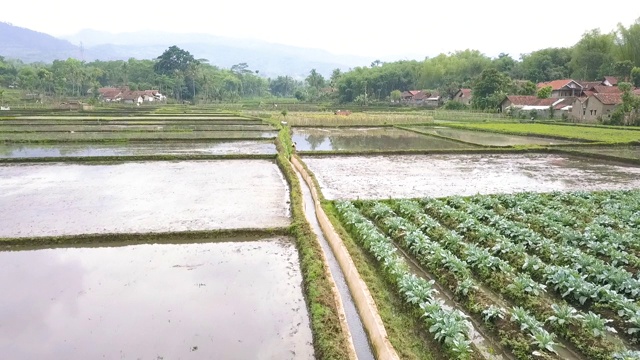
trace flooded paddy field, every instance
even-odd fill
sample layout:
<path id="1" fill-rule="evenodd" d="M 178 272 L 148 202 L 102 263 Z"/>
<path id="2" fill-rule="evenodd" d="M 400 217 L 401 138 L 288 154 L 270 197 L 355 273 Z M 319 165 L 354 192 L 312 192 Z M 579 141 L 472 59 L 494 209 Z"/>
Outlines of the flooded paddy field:
<path id="1" fill-rule="evenodd" d="M 69 119 L 78 120 L 104 120 L 108 121 L 117 120 L 173 120 L 178 121 L 201 120 L 231 120 L 235 119 L 242 120 L 248 120 L 247 118 L 233 114 L 192 115 L 180 115 L 143 114 L 139 115 L 124 116 L 102 115 L 89 116 L 83 115 L 72 116 L 66 115 L 18 116 L 11 117 L 12 120 L 65 120 Z"/>
<path id="2" fill-rule="evenodd" d="M 297 250 L 289 238 L 271 238 L 256 241 L 203 243 L 197 244 L 157 244 L 91 248 L 60 248 L 24 251 L 0 252 L 0 288 L 4 289 L 0 302 L 0 352 L 8 359 L 284 359 L 313 359 L 312 335 L 309 325 L 309 317 L 301 287 L 302 282 Z"/>
<path id="3" fill-rule="evenodd" d="M 325 156 L 321 157 L 307 156 L 302 158 L 315 175 L 326 198 L 330 200 L 337 199 L 372 199 L 428 197 L 441 197 L 453 195 L 466 195 L 500 193 L 510 193 L 526 191 L 538 192 L 580 190 L 626 189 L 640 187 L 640 167 L 627 166 L 593 159 L 551 154 L 468 154 L 460 155 L 445 154 L 439 155 L 359 156 Z"/>
<path id="4" fill-rule="evenodd" d="M 218 160 L 214 161 L 131 162 L 112 164 L 87 165 L 73 164 L 17 164 L 0 166 L 0 218 L 3 224 L 0 228 L 0 237 L 13 238 L 89 234 L 167 232 L 243 228 L 264 228 L 287 226 L 290 222 L 288 185 L 275 162 L 264 160 Z"/>
<path id="5" fill-rule="evenodd" d="M 151 141 L 138 143 L 134 142 L 118 143 L 71 143 L 49 144 L 0 144 L 0 158 L 23 158 L 46 157 L 78 157 L 101 156 L 132 156 L 155 155 L 214 155 L 247 154 L 251 155 L 260 154 L 276 154 L 276 148 L 274 143 L 270 141 L 255 141 L 233 140 L 235 141 L 179 142 L 157 142 Z"/>
<path id="6" fill-rule="evenodd" d="M 423 132 L 455 139 L 484 146 L 504 146 L 527 145 L 547 145 L 576 144 L 580 141 L 561 140 L 549 138 L 524 136 L 502 134 L 479 131 L 457 129 L 441 126 L 413 126 L 410 128 Z"/>
<path id="7" fill-rule="evenodd" d="M 27 142 L 31 141 L 35 142 L 58 141 L 91 141 L 114 140 L 167 139 L 223 139 L 264 138 L 274 138 L 278 135 L 276 131 L 246 131 L 181 131 L 113 132 L 45 132 L 23 133 L 0 133 L 0 142 Z"/>
<path id="8" fill-rule="evenodd" d="M 156 124 L 120 124 L 100 123 L 102 124 L 82 125 L 34 125 L 30 124 L 16 125 L 4 125 L 0 124 L 0 132 L 47 132 L 54 131 L 67 132 L 71 131 L 80 132 L 111 131 L 269 131 L 274 129 L 271 125 L 252 124 L 242 124 L 238 125 L 234 124 L 229 125 L 225 124 L 218 125 L 214 124 Z"/>
<path id="9" fill-rule="evenodd" d="M 41 119 L 27 120 L 0 120 L 0 130 L 4 127 L 23 126 L 50 126 L 71 125 L 75 126 L 118 125 L 171 125 L 185 126 L 186 125 L 213 125 L 217 126 L 224 125 L 262 125 L 265 123 L 260 120 L 229 119 L 219 120 L 196 120 L 184 121 L 174 120 L 152 119 L 143 120 L 134 118 L 127 120 L 103 120 L 99 119 L 91 120 L 74 120 L 69 118 L 60 120 L 45 120 Z"/>
<path id="10" fill-rule="evenodd" d="M 586 147 L 571 147 L 566 149 L 589 153 L 619 157 L 627 159 L 640 159 L 640 146 L 623 146 L 601 147 L 596 147 L 594 146 L 590 147 L 584 146 Z"/>
<path id="11" fill-rule="evenodd" d="M 301 152 L 308 151 L 334 151 L 338 150 L 355 151 L 380 150 L 423 150 L 446 149 L 459 149 L 472 148 L 473 146 L 457 142 L 390 127 L 371 128 L 293 128 L 292 133 L 292 139 L 296 144 L 296 150 Z"/>

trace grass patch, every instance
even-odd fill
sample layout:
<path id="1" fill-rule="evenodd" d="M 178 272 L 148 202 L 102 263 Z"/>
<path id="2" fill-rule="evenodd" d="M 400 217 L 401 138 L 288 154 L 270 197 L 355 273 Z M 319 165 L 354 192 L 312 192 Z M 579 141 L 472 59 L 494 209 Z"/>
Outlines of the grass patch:
<path id="1" fill-rule="evenodd" d="M 284 120 L 291 126 L 321 126 L 336 127 L 347 126 L 351 127 L 364 126 L 376 126 L 410 124 L 423 124 L 432 122 L 433 118 L 421 112 L 409 113 L 379 112 L 355 112 L 348 115 L 336 115 L 331 112 L 289 112 Z M 282 115 L 278 116 L 273 116 L 282 119 Z"/>
<path id="2" fill-rule="evenodd" d="M 539 136 L 555 138 L 576 139 L 613 144 L 618 143 L 630 143 L 640 141 L 640 132 L 613 128 L 597 127 L 575 127 L 560 125 L 545 124 L 509 123 L 480 123 L 478 124 L 447 124 L 447 126 L 476 130 L 519 135 Z"/>
<path id="3" fill-rule="evenodd" d="M 256 240 L 262 238 L 276 236 L 290 236 L 289 228 L 271 228 L 269 229 L 227 229 L 200 231 L 180 232 L 145 233 L 86 234 L 78 235 L 13 238 L 0 238 L 0 247 L 3 251 L 10 250 L 22 250 L 35 248 L 76 245 L 81 246 L 90 246 L 105 245 L 112 246 L 117 245 L 121 246 L 137 244 L 156 243 L 181 243 Z"/>

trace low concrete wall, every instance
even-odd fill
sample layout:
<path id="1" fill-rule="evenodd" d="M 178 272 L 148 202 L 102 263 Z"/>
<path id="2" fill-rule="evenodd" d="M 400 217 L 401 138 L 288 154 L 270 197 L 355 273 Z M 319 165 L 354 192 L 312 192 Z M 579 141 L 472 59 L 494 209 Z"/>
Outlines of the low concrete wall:
<path id="1" fill-rule="evenodd" d="M 383 323 L 378 312 L 376 305 L 366 285 L 360 276 L 356 267 L 340 237 L 336 232 L 326 214 L 320 204 L 318 193 L 314 183 L 305 169 L 295 157 L 291 157 L 291 161 L 295 168 L 301 175 L 310 188 L 317 214 L 317 218 L 322 230 L 334 253 L 342 270 L 358 311 L 375 353 L 377 359 L 384 360 L 399 360 L 399 357 L 389 340 Z"/>

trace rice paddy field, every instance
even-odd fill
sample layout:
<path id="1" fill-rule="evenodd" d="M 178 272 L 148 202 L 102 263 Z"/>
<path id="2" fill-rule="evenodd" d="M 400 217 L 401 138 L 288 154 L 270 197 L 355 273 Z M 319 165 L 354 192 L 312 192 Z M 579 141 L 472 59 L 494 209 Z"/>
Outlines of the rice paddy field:
<path id="1" fill-rule="evenodd" d="M 473 144 L 485 146 L 499 146 L 532 145 L 556 145 L 575 144 L 581 142 L 578 140 L 566 140 L 529 136 L 521 136 L 468 130 L 451 128 L 442 126 L 424 126 L 420 127 L 412 127 L 410 128 L 421 133 L 429 134 L 458 140 Z"/>
<path id="2" fill-rule="evenodd" d="M 296 145 L 296 150 L 300 152 L 315 151 L 371 151 L 422 150 L 464 149 L 473 148 L 473 145 L 466 144 L 446 139 L 428 136 L 397 128 L 376 128 L 361 127 L 357 128 L 293 128 L 292 139 Z"/>
<path id="3" fill-rule="evenodd" d="M 74 116 L 17 116 L 0 120 L 0 158 L 16 160 L 0 165 L 0 286 L 4 290 L 0 305 L 0 352 L 8 359 L 53 358 L 195 358 L 314 359 L 317 349 L 326 349 L 314 340 L 312 321 L 319 322 L 309 311 L 311 305 L 331 314 L 333 310 L 308 295 L 303 283 L 315 288 L 327 281 L 322 278 L 315 280 L 306 275 L 311 260 L 301 258 L 298 238 L 288 230 L 292 222 L 290 185 L 275 161 L 277 129 L 267 122 L 231 114 L 184 115 Z M 342 344 L 339 330 L 332 342 Z M 333 355 L 346 352 L 336 346 Z M 154 161 L 140 161 L 141 155 Z"/>
<path id="4" fill-rule="evenodd" d="M 390 345 L 401 359 L 544 359 L 640 359 L 640 210 L 640 170 L 635 130 L 543 124 L 489 123 L 491 115 L 446 113 L 446 123 L 433 124 L 438 112 L 350 114 L 299 113 L 261 118 L 206 109 L 169 107 L 149 110 L 121 108 L 88 113 L 25 111 L 0 118 L 0 289 L 0 352 L 10 359 L 58 358 L 173 358 L 328 359 L 378 358 L 368 331 L 353 326 L 360 311 L 344 293 L 355 292 L 344 284 L 334 289 L 333 278 L 344 271 L 312 234 L 322 231 L 309 209 L 326 212 L 355 267 L 368 287 Z M 313 179 L 308 190 L 288 162 L 290 154 L 301 160 Z M 314 205 L 310 190 L 314 187 L 323 201 Z"/>

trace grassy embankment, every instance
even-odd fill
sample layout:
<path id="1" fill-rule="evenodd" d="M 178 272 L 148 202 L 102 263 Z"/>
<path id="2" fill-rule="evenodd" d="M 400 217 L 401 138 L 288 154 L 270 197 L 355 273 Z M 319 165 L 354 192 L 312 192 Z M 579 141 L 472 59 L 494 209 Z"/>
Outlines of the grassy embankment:
<path id="1" fill-rule="evenodd" d="M 574 127 L 561 125 L 543 124 L 502 123 L 453 124 L 453 123 L 446 126 L 457 127 L 466 129 L 518 135 L 536 136 L 569 139 L 577 139 L 610 144 L 626 144 L 640 141 L 640 131 L 631 131 L 623 129 L 602 127 Z"/>
<path id="2" fill-rule="evenodd" d="M 321 127 L 356 127 L 379 126 L 390 126 L 402 124 L 424 124 L 433 122 L 433 118 L 421 112 L 405 113 L 383 112 L 375 112 L 359 113 L 355 112 L 349 115 L 336 115 L 331 112 L 291 112 L 284 116 L 277 112 L 249 112 L 246 114 L 274 121 L 285 121 L 291 126 L 297 126 L 302 127 L 306 126 Z"/>
<path id="3" fill-rule="evenodd" d="M 320 187 L 313 173 L 307 168 L 305 163 L 300 161 L 310 175 L 321 199 L 323 209 L 347 248 L 356 266 L 361 277 L 366 284 L 375 302 L 386 329 L 389 340 L 401 359 L 443 359 L 442 348 L 433 338 L 424 324 L 414 312 L 414 310 L 408 307 L 395 289 L 390 284 L 378 262 L 355 242 L 343 227 L 338 219 L 337 214 L 332 202 L 325 200 Z"/>
<path id="4" fill-rule="evenodd" d="M 300 259 L 300 263 L 303 279 L 303 285 L 310 314 L 310 319 L 314 342 L 315 355 L 317 359 L 349 359 L 348 340 L 341 328 L 339 314 L 332 290 L 330 282 L 325 275 L 327 270 L 322 259 L 322 250 L 313 232 L 304 215 L 301 187 L 295 172 L 289 160 L 292 152 L 291 136 L 288 127 L 281 128 L 276 141 L 278 152 L 276 160 L 290 187 L 292 218 L 292 224 L 290 228 L 291 235 L 295 237 Z M 275 121 L 274 126 L 280 126 Z"/>
<path id="5" fill-rule="evenodd" d="M 250 241 L 275 236 L 284 236 L 289 235 L 289 229 L 283 227 L 266 229 L 227 229 L 183 232 L 139 233 L 88 234 L 76 235 L 10 238 L 0 238 L 0 249 L 4 251 L 11 250 L 24 250 L 33 248 L 52 247 L 59 246 L 63 247 L 72 245 L 81 246 L 98 246 L 102 245 L 113 246 L 123 246 L 136 244 L 157 243 L 186 243 L 236 241 Z"/>

